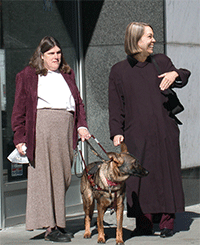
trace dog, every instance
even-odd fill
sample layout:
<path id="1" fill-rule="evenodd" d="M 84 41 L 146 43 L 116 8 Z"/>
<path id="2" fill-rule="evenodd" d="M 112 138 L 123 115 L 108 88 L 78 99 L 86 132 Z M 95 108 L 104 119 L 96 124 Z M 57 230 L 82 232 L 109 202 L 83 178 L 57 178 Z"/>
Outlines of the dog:
<path id="1" fill-rule="evenodd" d="M 81 179 L 81 192 L 83 203 L 83 207 L 85 214 L 85 229 L 84 238 L 91 238 L 90 224 L 92 219 L 94 209 L 95 201 L 96 199 L 97 203 L 98 217 L 97 216 L 98 238 L 98 243 L 106 243 L 103 224 L 103 220 L 104 214 L 108 208 L 114 208 L 116 212 L 117 225 L 116 234 L 116 245 L 123 245 L 123 233 L 122 229 L 123 217 L 124 204 L 125 192 L 125 181 L 131 176 L 143 177 L 148 175 L 148 171 L 140 165 L 137 159 L 128 152 L 126 144 L 123 141 L 121 144 L 121 153 L 117 153 L 111 152 L 107 153 L 109 161 L 96 162 L 89 164 L 83 172 Z"/>

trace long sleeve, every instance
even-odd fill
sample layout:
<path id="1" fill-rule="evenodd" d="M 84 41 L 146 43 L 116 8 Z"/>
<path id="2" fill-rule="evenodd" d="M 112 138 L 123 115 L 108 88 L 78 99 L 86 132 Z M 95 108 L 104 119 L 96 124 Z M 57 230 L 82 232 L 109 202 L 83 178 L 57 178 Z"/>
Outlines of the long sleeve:
<path id="1" fill-rule="evenodd" d="M 179 76 L 174 83 L 174 87 L 181 88 L 185 86 L 188 82 L 189 77 L 191 73 L 186 69 L 185 69 L 179 68 L 181 69 L 176 69 L 176 70 L 179 75 Z"/>
<path id="2" fill-rule="evenodd" d="M 13 108 L 12 117 L 11 119 L 12 129 L 14 132 L 14 144 L 16 145 L 20 143 L 25 143 L 26 141 L 26 133 L 25 129 L 26 119 L 26 99 L 27 95 L 25 89 L 25 79 L 22 73 L 18 73 L 16 77 L 16 83 L 15 100 Z"/>
<path id="3" fill-rule="evenodd" d="M 160 68 L 163 73 L 165 72 L 176 71 L 179 75 L 176 80 L 173 84 L 172 87 L 182 88 L 183 87 L 187 84 L 190 74 L 191 74 L 189 70 L 181 68 L 179 69 L 176 68 L 172 62 L 170 58 L 165 55 L 161 54 L 159 54 L 154 56 Z"/>
<path id="4" fill-rule="evenodd" d="M 125 117 L 124 100 L 122 84 L 121 84 L 119 76 L 120 75 L 115 72 L 115 68 L 114 66 L 111 70 L 109 78 L 109 121 L 110 133 L 110 137 L 112 140 L 114 136 L 117 135 L 122 135 L 124 134 L 123 129 L 124 131 L 124 121 Z"/>

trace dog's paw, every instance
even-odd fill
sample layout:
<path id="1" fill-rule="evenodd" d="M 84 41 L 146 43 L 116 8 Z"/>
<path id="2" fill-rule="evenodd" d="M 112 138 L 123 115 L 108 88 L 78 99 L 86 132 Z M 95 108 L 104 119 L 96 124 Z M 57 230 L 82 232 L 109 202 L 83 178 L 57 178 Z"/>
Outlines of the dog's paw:
<path id="1" fill-rule="evenodd" d="M 87 239 L 91 238 L 91 233 L 85 233 L 84 236 L 85 239 Z"/>
<path id="2" fill-rule="evenodd" d="M 97 239 L 99 240 L 97 242 L 102 244 L 106 243 L 105 238 L 101 237 Z"/>
<path id="3" fill-rule="evenodd" d="M 116 241 L 116 245 L 124 245 L 124 242 L 122 241 Z"/>

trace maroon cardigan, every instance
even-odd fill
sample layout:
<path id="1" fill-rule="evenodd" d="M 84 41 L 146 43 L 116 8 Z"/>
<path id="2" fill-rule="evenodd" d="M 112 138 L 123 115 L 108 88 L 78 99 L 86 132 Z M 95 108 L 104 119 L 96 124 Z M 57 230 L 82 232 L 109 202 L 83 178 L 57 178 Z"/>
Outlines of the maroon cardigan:
<path id="1" fill-rule="evenodd" d="M 38 76 L 35 72 L 35 69 L 28 66 L 16 75 L 16 83 L 15 100 L 11 119 L 12 129 L 14 132 L 14 144 L 16 145 L 20 143 L 26 143 L 27 147 L 27 156 L 31 162 L 33 161 L 35 152 L 35 146 L 36 124 L 37 108 L 37 104 L 38 96 L 37 98 L 38 80 Z M 69 74 L 67 73 L 61 73 L 66 81 L 70 89 L 75 101 L 74 125 L 73 138 L 73 146 L 75 149 L 78 137 L 77 128 L 81 126 L 87 127 L 86 117 L 83 103 L 79 92 L 75 82 L 75 77 L 74 72 L 72 69 Z"/>

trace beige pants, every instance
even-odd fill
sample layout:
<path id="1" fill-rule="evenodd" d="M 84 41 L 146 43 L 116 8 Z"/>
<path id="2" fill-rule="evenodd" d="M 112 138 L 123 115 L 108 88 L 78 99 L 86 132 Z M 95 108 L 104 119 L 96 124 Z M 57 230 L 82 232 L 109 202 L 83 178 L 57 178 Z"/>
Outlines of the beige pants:
<path id="1" fill-rule="evenodd" d="M 30 230 L 42 228 L 59 226 L 64 228 L 66 224 L 65 215 L 65 195 L 71 180 L 71 166 L 73 158 L 73 115 L 65 110 L 41 109 L 37 111 L 36 130 L 36 142 L 35 165 L 35 169 L 31 166 L 28 167 L 28 179 L 27 198 L 26 221 L 26 229 Z"/>

